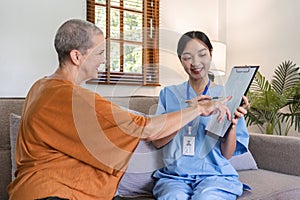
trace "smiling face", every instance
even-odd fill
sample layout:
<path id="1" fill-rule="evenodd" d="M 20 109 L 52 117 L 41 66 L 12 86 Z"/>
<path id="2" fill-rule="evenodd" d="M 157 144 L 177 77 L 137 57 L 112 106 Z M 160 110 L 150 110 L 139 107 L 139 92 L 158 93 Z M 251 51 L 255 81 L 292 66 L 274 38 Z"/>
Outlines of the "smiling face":
<path id="1" fill-rule="evenodd" d="M 197 80 L 206 78 L 208 75 L 208 71 L 210 67 L 211 61 L 212 60 L 211 53 L 208 48 L 201 40 L 197 39 L 191 39 L 191 40 L 187 42 L 185 47 L 181 55 L 180 61 L 186 72 L 191 80 Z"/>
<path id="2" fill-rule="evenodd" d="M 95 38 L 93 39 L 94 43 L 93 47 L 89 49 L 85 55 L 83 55 L 83 61 L 81 64 L 80 69 L 81 79 L 83 80 L 87 80 L 98 77 L 98 68 L 99 68 L 101 64 L 105 64 L 106 60 L 105 59 L 105 40 L 103 34 L 99 34 L 93 37 Z"/>

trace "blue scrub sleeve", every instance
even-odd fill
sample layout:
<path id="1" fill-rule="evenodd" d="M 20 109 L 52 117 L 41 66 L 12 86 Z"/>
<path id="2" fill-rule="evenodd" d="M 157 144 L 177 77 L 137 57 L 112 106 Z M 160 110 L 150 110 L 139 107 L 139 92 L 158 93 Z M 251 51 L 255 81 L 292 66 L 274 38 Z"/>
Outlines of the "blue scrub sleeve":
<path id="1" fill-rule="evenodd" d="M 161 90 L 159 96 L 158 107 L 157 105 L 156 115 L 158 115 L 166 113 L 166 107 L 165 109 L 166 101 L 165 103 L 166 97 L 165 99 L 166 90 L 165 88 Z"/>
<path id="2" fill-rule="evenodd" d="M 236 128 L 236 136 L 237 144 L 236 149 L 234 153 L 234 155 L 237 155 L 242 154 L 248 151 L 249 138 L 249 134 L 247 128 L 246 123 L 244 118 L 240 118 L 238 121 Z"/>

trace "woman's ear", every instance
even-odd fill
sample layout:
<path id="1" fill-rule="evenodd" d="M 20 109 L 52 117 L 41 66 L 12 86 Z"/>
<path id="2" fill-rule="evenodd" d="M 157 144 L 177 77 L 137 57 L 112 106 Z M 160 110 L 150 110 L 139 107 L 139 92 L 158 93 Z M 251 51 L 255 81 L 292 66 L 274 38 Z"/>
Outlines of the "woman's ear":
<path id="1" fill-rule="evenodd" d="M 70 60 L 76 65 L 80 65 L 80 59 L 82 58 L 82 54 L 77 50 L 75 49 L 71 51 L 70 54 Z"/>

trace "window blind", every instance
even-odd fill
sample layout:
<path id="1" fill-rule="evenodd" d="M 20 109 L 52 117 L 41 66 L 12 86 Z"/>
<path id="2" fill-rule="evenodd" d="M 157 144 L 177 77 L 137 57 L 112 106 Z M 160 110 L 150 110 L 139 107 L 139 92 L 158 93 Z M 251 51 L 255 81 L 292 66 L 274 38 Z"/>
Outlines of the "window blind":
<path id="1" fill-rule="evenodd" d="M 159 0 L 148 0 L 144 1 L 140 0 L 87 0 L 87 20 L 95 24 L 101 28 L 105 35 L 106 39 L 106 63 L 98 73 L 98 78 L 88 81 L 88 83 L 101 84 L 126 84 L 155 86 L 159 84 Z"/>

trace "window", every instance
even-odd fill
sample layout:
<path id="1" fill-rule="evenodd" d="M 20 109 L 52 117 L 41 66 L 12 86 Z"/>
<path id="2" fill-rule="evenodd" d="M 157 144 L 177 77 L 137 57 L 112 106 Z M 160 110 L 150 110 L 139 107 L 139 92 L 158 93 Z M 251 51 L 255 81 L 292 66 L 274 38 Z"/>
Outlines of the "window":
<path id="1" fill-rule="evenodd" d="M 87 0 L 87 20 L 96 24 L 104 32 L 106 39 L 106 62 L 105 66 L 100 67 L 98 74 L 98 78 L 91 80 L 87 83 L 122 84 L 151 85 L 159 85 L 159 48 L 158 44 L 159 12 L 159 0 Z"/>

